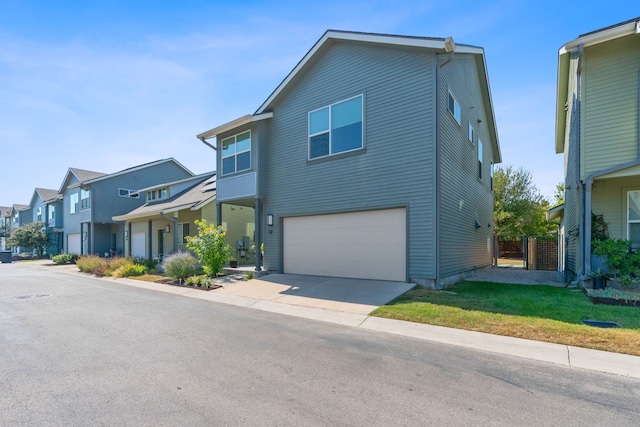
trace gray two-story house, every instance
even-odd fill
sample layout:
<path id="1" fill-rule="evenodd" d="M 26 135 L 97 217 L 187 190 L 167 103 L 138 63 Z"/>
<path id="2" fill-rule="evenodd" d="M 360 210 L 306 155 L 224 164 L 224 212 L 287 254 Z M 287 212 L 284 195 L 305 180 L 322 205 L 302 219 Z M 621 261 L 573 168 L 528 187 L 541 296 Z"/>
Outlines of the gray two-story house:
<path id="1" fill-rule="evenodd" d="M 442 287 L 482 267 L 491 266 L 493 233 L 493 165 L 501 161 L 500 151 L 483 48 L 457 44 L 451 39 L 331 31 L 327 31 L 255 112 L 197 135 L 200 140 L 217 150 L 217 188 L 218 222 L 224 221 L 220 206 L 230 204 L 255 208 L 255 246 L 264 245 L 264 268 L 273 272 L 415 282 L 425 286 Z M 262 269 L 260 257 L 256 257 L 256 269 Z"/>
<path id="2" fill-rule="evenodd" d="M 62 250 L 62 230 L 55 227 L 55 222 L 56 206 L 61 206 L 61 194 L 56 190 L 41 188 L 36 188 L 31 198 L 30 205 L 30 209 L 32 216 L 31 222 L 44 223 L 44 227 L 51 236 L 51 244 L 46 250 L 47 255 L 59 254 Z"/>
<path id="3" fill-rule="evenodd" d="M 194 174 L 174 159 L 169 158 L 129 168 L 115 173 L 109 174 L 70 168 L 65 176 L 59 191 L 63 196 L 63 223 L 65 235 L 65 252 L 76 254 L 96 254 L 102 256 L 116 253 L 123 254 L 125 245 L 124 224 L 113 220 L 113 217 L 127 213 L 146 202 L 139 194 L 138 189 L 151 186 L 160 182 L 172 181 L 193 176 Z"/>
<path id="4" fill-rule="evenodd" d="M 580 281 L 588 280 L 592 269 L 591 248 L 592 232 L 605 232 L 597 229 L 606 223 L 607 237 L 630 240 L 635 248 L 640 248 L 640 30 L 640 17 L 584 34 L 562 45 L 558 54 L 558 68 L 555 149 L 564 156 L 565 204 L 550 213 L 564 217 L 561 229 L 563 247 L 560 266 L 569 281 L 576 278 Z"/>

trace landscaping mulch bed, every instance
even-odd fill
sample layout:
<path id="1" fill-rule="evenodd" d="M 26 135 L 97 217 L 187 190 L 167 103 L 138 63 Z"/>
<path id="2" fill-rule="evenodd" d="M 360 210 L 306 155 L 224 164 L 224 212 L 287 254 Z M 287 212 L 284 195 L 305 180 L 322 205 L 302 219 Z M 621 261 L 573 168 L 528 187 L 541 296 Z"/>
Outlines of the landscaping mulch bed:
<path id="1" fill-rule="evenodd" d="M 604 288 L 606 289 L 584 289 L 586 296 L 590 299 L 593 304 L 600 304 L 635 307 L 640 307 L 640 289 L 628 289 L 623 291 L 616 289 Z"/>

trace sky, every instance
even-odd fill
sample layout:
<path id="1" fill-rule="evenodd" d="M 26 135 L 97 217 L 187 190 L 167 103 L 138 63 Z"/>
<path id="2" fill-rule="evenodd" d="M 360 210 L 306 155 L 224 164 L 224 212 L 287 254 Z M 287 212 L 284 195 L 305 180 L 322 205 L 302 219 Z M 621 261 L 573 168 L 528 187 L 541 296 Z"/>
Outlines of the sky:
<path id="1" fill-rule="evenodd" d="M 29 203 L 36 187 L 58 190 L 69 167 L 109 173 L 171 156 L 197 175 L 215 169 L 215 153 L 194 137 L 200 133 L 255 111 L 327 29 L 432 37 L 453 37 L 456 43 L 484 47 L 503 161 L 502 165 L 527 169 L 540 192 L 551 200 L 557 184 L 563 180 L 563 157 L 555 152 L 555 106 L 558 48 L 582 34 L 640 16 L 640 9 L 634 1 L 529 1 L 509 0 L 487 1 L 376 1 L 324 0 L 320 2 L 292 1 L 236 1 L 196 0 L 164 1 L 0 0 L 0 169 L 3 182 L 0 186 L 0 206 Z"/>

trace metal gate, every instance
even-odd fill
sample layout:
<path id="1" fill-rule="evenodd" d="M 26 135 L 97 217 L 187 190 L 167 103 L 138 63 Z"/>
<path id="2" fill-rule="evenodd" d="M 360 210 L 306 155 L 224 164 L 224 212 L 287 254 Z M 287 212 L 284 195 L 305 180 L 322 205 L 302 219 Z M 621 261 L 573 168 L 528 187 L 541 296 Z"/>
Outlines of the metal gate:
<path id="1" fill-rule="evenodd" d="M 494 266 L 501 267 L 520 268 L 530 270 L 537 270 L 558 271 L 558 234 L 538 236 L 510 235 L 499 235 L 495 236 L 494 250 Z"/>

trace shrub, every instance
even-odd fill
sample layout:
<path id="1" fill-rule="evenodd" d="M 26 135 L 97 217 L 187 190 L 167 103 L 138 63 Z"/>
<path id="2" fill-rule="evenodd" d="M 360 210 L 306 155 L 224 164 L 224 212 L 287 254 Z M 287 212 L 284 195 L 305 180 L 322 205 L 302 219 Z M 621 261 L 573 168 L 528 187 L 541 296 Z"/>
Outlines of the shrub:
<path id="1" fill-rule="evenodd" d="M 113 276 L 113 273 L 121 267 L 127 265 L 135 263 L 129 258 L 119 257 L 115 257 L 107 260 L 107 267 L 104 273 L 105 276 Z M 126 277 L 124 276 L 114 276 L 117 277 Z"/>
<path id="2" fill-rule="evenodd" d="M 112 272 L 112 276 L 120 278 L 125 277 L 139 276 L 143 275 L 148 271 L 146 266 L 134 263 L 132 260 L 126 259 L 126 263 L 122 263 Z"/>
<path id="3" fill-rule="evenodd" d="M 90 255 L 86 256 L 81 256 L 76 260 L 76 264 L 81 272 L 92 273 L 101 276 L 105 273 L 108 267 L 108 264 L 106 260 L 94 255 Z"/>
<path id="4" fill-rule="evenodd" d="M 158 263 L 159 262 L 155 260 L 142 257 L 136 257 L 132 260 L 137 264 L 145 266 L 148 270 L 155 269 L 155 268 Z"/>
<path id="5" fill-rule="evenodd" d="M 61 253 L 63 254 L 57 254 L 52 257 L 52 261 L 56 264 L 65 264 L 73 262 L 77 259 L 77 256 L 73 254 Z"/>
<path id="6" fill-rule="evenodd" d="M 205 273 L 211 276 L 217 276 L 231 254 L 231 247 L 225 243 L 225 239 L 226 233 L 221 226 L 217 227 L 213 224 L 207 224 L 207 220 L 196 220 L 195 223 L 198 227 L 198 234 L 195 236 L 186 236 L 188 250 L 189 249 L 196 253 L 199 259 Z"/>
<path id="7" fill-rule="evenodd" d="M 592 241 L 593 249 L 593 254 L 604 257 L 610 274 L 619 281 L 622 287 L 636 287 L 640 273 L 640 252 L 632 252 L 632 241 L 623 239 L 607 239 L 605 240 L 596 240 Z"/>
<path id="8" fill-rule="evenodd" d="M 201 275 L 199 276 L 191 276 L 185 279 L 185 283 L 190 286 L 208 288 L 212 285 L 211 280 L 206 276 Z"/>
<path id="9" fill-rule="evenodd" d="M 178 279 L 183 279 L 187 277 L 195 275 L 197 261 L 194 256 L 187 252 L 178 252 L 165 258 L 161 266 L 164 272 L 169 276 Z"/>

